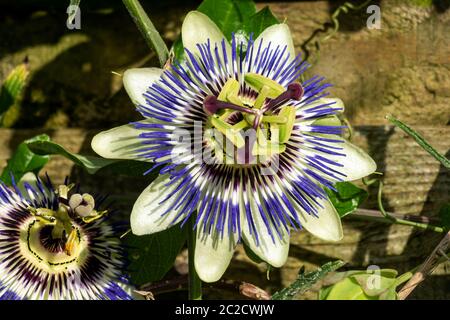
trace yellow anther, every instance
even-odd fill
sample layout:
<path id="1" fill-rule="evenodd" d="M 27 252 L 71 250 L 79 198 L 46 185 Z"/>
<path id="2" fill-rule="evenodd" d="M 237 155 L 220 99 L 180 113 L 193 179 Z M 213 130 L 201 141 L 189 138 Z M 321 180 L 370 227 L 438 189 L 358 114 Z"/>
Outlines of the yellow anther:
<path id="1" fill-rule="evenodd" d="M 225 121 L 233 112 L 233 110 L 225 110 L 219 117 L 220 120 Z"/>
<path id="2" fill-rule="evenodd" d="M 233 97 L 237 97 L 239 92 L 240 86 L 239 82 L 235 79 L 231 78 L 227 80 L 227 81 L 222 88 L 222 89 L 217 98 L 218 100 L 225 101 L 227 100 L 234 103 L 236 102 L 229 100 L 230 98 L 233 99 Z"/>
<path id="3" fill-rule="evenodd" d="M 255 73 L 247 73 L 244 77 L 246 83 L 259 92 L 263 91 L 264 86 L 268 88 L 266 93 L 268 98 L 274 99 L 286 91 L 286 89 L 278 83 L 276 81 Z"/>
<path id="4" fill-rule="evenodd" d="M 246 128 L 249 125 L 247 121 L 246 120 L 242 120 L 231 127 L 235 131 L 239 131 Z"/>
<path id="5" fill-rule="evenodd" d="M 70 256 L 76 251 L 77 246 L 79 242 L 77 229 L 76 228 L 72 228 L 72 229 L 65 244 L 65 253 Z"/>
<path id="6" fill-rule="evenodd" d="M 98 211 L 94 210 L 91 215 L 92 216 L 82 217 L 83 222 L 87 223 L 88 224 L 103 217 L 103 216 L 107 214 L 108 211 L 106 210 L 102 211 Z"/>
<path id="7" fill-rule="evenodd" d="M 287 118 L 287 122 L 279 125 L 279 137 L 280 143 L 286 143 L 290 138 L 295 121 L 296 117 L 296 110 L 294 106 L 286 106 L 281 109 L 281 110 L 278 115 L 279 116 Z"/>
<path id="8" fill-rule="evenodd" d="M 256 100 L 255 101 L 253 107 L 256 109 L 261 109 L 262 106 L 264 102 L 268 96 L 270 89 L 268 86 L 264 85 L 261 89 Z"/>
<path id="9" fill-rule="evenodd" d="M 276 134 L 272 134 L 270 140 L 267 139 L 268 131 L 258 128 L 257 133 L 257 143 L 254 144 L 252 150 L 252 156 L 265 156 L 269 157 L 275 154 L 280 154 L 286 150 L 286 145 L 278 143 L 278 131 Z"/>
<path id="10" fill-rule="evenodd" d="M 231 125 L 215 117 L 211 117 L 211 122 L 213 126 L 217 129 L 231 141 L 237 148 L 241 148 L 245 145 L 245 141 L 240 132 L 236 132 Z"/>
<path id="11" fill-rule="evenodd" d="M 257 144 L 254 144 L 252 151 L 252 155 L 255 156 L 267 156 L 269 157 L 275 154 L 280 154 L 286 151 L 286 146 L 283 144 L 276 144 L 270 143 L 265 146 L 261 146 Z"/>
<path id="12" fill-rule="evenodd" d="M 288 122 L 288 118 L 284 116 L 276 115 L 273 115 L 269 116 L 263 116 L 262 121 L 264 122 L 271 123 L 284 124 Z"/>
<path id="13" fill-rule="evenodd" d="M 253 126 L 253 124 L 255 120 L 256 116 L 252 114 L 246 114 L 245 113 L 244 118 L 249 125 L 252 126 Z"/>
<path id="14" fill-rule="evenodd" d="M 68 192 L 76 185 L 72 183 L 73 184 L 66 185 L 62 185 L 58 186 L 57 194 L 58 194 L 60 198 L 67 199 L 68 199 Z"/>

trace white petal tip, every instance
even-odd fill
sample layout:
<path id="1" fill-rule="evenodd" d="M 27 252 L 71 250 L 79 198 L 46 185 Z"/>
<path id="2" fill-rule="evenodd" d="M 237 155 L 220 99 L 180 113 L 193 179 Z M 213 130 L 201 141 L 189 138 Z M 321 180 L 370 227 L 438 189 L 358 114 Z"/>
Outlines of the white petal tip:
<path id="1" fill-rule="evenodd" d="M 146 101 L 144 94 L 151 85 L 161 77 L 163 70 L 158 68 L 132 68 L 125 71 L 123 75 L 123 82 L 125 89 L 133 103 L 137 105 L 144 105 Z"/>
<path id="2" fill-rule="evenodd" d="M 267 233 L 259 233 L 259 243 L 257 244 L 255 239 L 250 235 L 244 233 L 243 236 L 245 242 L 248 246 L 258 257 L 266 262 L 272 266 L 278 268 L 282 267 L 286 262 L 288 257 L 289 249 L 289 235 L 287 234 L 284 235 L 284 240 L 276 239 L 274 243 L 272 239 Z"/>
<path id="3" fill-rule="evenodd" d="M 105 158 L 112 159 L 136 159 L 136 150 L 142 146 L 139 135 L 142 131 L 135 129 L 133 125 L 124 125 L 105 131 L 101 132 L 94 136 L 91 142 L 91 148 L 99 155 Z"/>
<path id="4" fill-rule="evenodd" d="M 288 257 L 288 252 L 289 244 L 286 245 L 288 246 L 283 246 L 279 248 L 273 249 L 265 254 L 264 254 L 262 258 L 268 263 L 272 266 L 278 268 L 282 267 L 286 262 Z"/>
<path id="5" fill-rule="evenodd" d="M 182 217 L 178 217 L 178 210 L 173 210 L 174 201 L 178 198 L 175 194 L 172 198 L 167 198 L 167 194 L 170 194 L 175 188 L 177 184 L 174 184 L 167 186 L 170 180 L 170 175 L 160 175 L 142 192 L 136 201 L 132 209 L 130 220 L 130 223 L 133 234 L 138 235 L 143 235 L 156 233 L 167 229 L 180 221 Z"/>
<path id="6" fill-rule="evenodd" d="M 182 25 L 181 35 L 182 37 L 183 46 L 192 52 L 196 54 L 201 54 L 197 47 L 197 44 L 205 43 L 209 41 L 214 44 L 215 43 L 220 43 L 225 37 L 221 31 L 213 21 L 206 15 L 198 11 L 190 11 L 187 15 Z M 228 49 L 228 42 L 227 47 Z"/>
<path id="7" fill-rule="evenodd" d="M 219 280 L 225 272 L 233 256 L 236 243 L 235 237 L 230 238 L 228 235 L 220 235 L 216 232 L 210 233 L 204 233 L 201 227 L 196 230 L 197 234 L 197 238 L 195 246 L 194 265 L 198 275 L 203 282 L 214 282 Z M 201 220 L 198 225 L 201 225 Z"/>
<path id="8" fill-rule="evenodd" d="M 205 264 L 200 265 L 196 262 L 195 267 L 196 271 L 200 279 L 205 282 L 210 283 L 218 281 L 226 271 L 226 266 L 225 268 L 219 267 L 221 266 L 209 265 L 203 265 Z"/>

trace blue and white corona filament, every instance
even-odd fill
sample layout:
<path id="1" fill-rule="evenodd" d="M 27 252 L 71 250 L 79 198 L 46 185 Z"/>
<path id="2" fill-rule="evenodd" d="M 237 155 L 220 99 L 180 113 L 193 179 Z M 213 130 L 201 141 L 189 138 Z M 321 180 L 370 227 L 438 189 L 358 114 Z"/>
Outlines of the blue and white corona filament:
<path id="1" fill-rule="evenodd" d="M 62 185 L 55 189 L 49 180 L 45 181 L 37 180 L 34 186 L 26 182 L 23 188 L 10 188 L 1 183 L 0 188 L 0 300 L 44 300 L 73 300 L 104 299 L 113 300 L 132 299 L 125 279 L 122 275 L 125 263 L 123 252 L 114 228 L 104 220 L 105 209 L 99 210 L 104 198 L 80 192 L 72 185 Z"/>
<path id="2" fill-rule="evenodd" d="M 131 217 L 132 232 L 139 235 L 158 232 L 188 219 L 193 212 L 197 212 L 196 229 L 195 267 L 201 279 L 208 282 L 218 280 L 227 268 L 236 244 L 242 240 L 261 258 L 276 267 L 283 266 L 288 256 L 290 230 L 303 228 L 326 241 L 339 241 L 342 237 L 342 228 L 338 214 L 329 201 L 323 188 L 333 188 L 333 182 L 359 179 L 373 172 L 376 166 L 373 160 L 361 150 L 341 137 L 343 128 L 337 114 L 344 110 L 342 100 L 327 97 L 326 89 L 329 85 L 319 77 L 313 77 L 301 83 L 296 81 L 309 65 L 295 55 L 291 34 L 285 23 L 268 27 L 258 38 L 239 43 L 234 36 L 229 44 L 219 29 L 207 16 L 195 11 L 187 15 L 182 28 L 182 38 L 185 49 L 185 61 L 166 70 L 151 68 L 127 70 L 124 75 L 125 88 L 145 120 L 100 133 L 92 141 L 92 148 L 103 157 L 134 159 L 155 163 L 160 169 L 160 176 L 145 189 L 134 205 Z M 176 138 L 179 131 L 188 132 L 191 137 L 190 143 L 181 143 Z M 212 134 L 195 135 L 199 125 L 202 132 L 217 132 Z M 174 161 L 174 154 L 183 154 L 183 161 Z M 204 158 L 205 154 L 211 155 L 207 162 Z M 221 134 L 224 139 L 217 139 L 217 133 Z M 255 133 L 249 139 L 248 131 Z"/>

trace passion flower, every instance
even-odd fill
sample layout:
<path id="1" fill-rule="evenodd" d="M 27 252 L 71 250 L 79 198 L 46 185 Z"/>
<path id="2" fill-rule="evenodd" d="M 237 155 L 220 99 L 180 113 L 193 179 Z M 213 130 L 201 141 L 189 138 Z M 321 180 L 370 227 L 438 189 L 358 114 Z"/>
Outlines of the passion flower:
<path id="1" fill-rule="evenodd" d="M 135 159 L 154 163 L 160 170 L 160 176 L 145 189 L 134 204 L 131 216 L 132 232 L 138 235 L 155 233 L 168 228 L 179 222 L 185 223 L 195 211 L 197 236 L 195 251 L 195 267 L 200 279 L 210 282 L 218 280 L 227 268 L 237 243 L 242 240 L 261 258 L 276 267 L 283 266 L 288 256 L 290 230 L 304 228 L 316 236 L 329 241 L 339 241 L 343 235 L 339 216 L 330 202 L 324 189 L 333 187 L 333 182 L 359 179 L 373 172 L 377 166 L 365 152 L 340 137 L 344 128 L 336 114 L 343 111 L 344 106 L 341 100 L 328 97 L 325 89 L 330 86 L 320 77 L 316 76 L 299 83 L 298 79 L 308 66 L 295 52 L 289 28 L 286 24 L 272 25 L 256 38 L 241 43 L 232 35 L 231 45 L 215 24 L 205 15 L 195 11 L 188 14 L 182 26 L 182 38 L 185 49 L 185 62 L 176 63 L 166 70 L 151 68 L 126 70 L 123 79 L 125 88 L 145 120 L 104 131 L 93 138 L 92 147 L 100 155 L 107 158 Z M 180 141 L 180 132 L 188 135 L 189 139 Z"/>
<path id="2" fill-rule="evenodd" d="M 39 178 L 34 186 L 26 182 L 21 190 L 15 185 L 12 189 L 0 182 L 0 299 L 31 299 L 35 300 L 50 299 L 54 300 L 91 299 L 131 299 L 129 287 L 126 280 L 122 275 L 125 263 L 123 251 L 113 226 L 106 221 L 105 215 L 109 211 L 102 206 L 104 198 L 81 192 L 74 184 L 59 185 L 56 189 L 49 180 L 43 182 Z"/>

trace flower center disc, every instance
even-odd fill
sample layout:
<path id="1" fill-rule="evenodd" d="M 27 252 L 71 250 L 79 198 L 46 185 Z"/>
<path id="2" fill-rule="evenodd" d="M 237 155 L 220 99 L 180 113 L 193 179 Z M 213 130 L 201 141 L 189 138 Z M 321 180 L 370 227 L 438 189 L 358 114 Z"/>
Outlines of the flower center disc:
<path id="1" fill-rule="evenodd" d="M 245 75 L 245 83 L 256 92 L 256 98 L 240 95 L 240 84 L 235 78 L 228 79 L 218 96 L 207 96 L 203 103 L 203 108 L 208 117 L 206 138 L 207 142 L 214 150 L 214 156 L 223 163 L 246 166 L 255 164 L 266 163 L 274 156 L 285 151 L 287 142 L 289 141 L 295 120 L 295 107 L 288 104 L 293 100 L 300 100 L 303 94 L 303 89 L 299 83 L 293 83 L 288 86 L 287 90 L 275 81 L 258 74 L 249 73 Z"/>
<path id="2" fill-rule="evenodd" d="M 22 240 L 20 243 L 20 249 L 24 256 L 33 264 L 50 273 L 57 273 L 61 271 L 66 271 L 72 265 L 82 265 L 88 255 L 88 237 L 83 233 L 82 228 L 74 223 L 74 226 L 77 230 L 77 235 L 75 241 L 77 244 L 73 252 L 69 255 L 65 252 L 64 247 L 67 239 L 52 238 L 52 231 L 53 227 L 38 220 L 32 217 L 22 224 L 20 231 L 20 236 Z"/>

